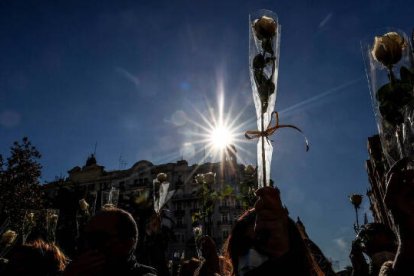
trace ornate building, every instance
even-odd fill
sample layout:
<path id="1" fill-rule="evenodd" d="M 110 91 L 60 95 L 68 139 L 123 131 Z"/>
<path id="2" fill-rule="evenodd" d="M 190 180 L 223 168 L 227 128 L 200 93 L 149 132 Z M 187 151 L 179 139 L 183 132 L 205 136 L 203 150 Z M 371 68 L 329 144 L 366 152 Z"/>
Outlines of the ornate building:
<path id="1" fill-rule="evenodd" d="M 151 214 L 153 181 L 160 172 L 166 173 L 172 189 L 177 190 L 169 204 L 169 208 L 173 215 L 173 228 L 174 237 L 169 243 L 168 254 L 170 258 L 176 253 L 190 256 L 194 254 L 194 237 L 192 227 L 192 215 L 200 210 L 201 200 L 198 194 L 199 186 L 194 179 L 197 174 L 211 172 L 216 173 L 216 181 L 212 188 L 215 191 L 219 191 L 226 186 L 231 186 L 234 192 L 234 196 L 228 196 L 215 202 L 214 209 L 211 219 L 211 234 L 219 249 L 227 237 L 235 220 L 242 213 L 242 208 L 236 199 L 239 189 L 239 183 L 244 181 L 244 165 L 237 164 L 236 152 L 234 148 L 226 151 L 221 162 L 189 165 L 184 159 L 173 163 L 155 165 L 148 161 L 143 160 L 136 163 L 128 169 L 122 170 L 106 171 L 103 166 L 99 166 L 93 154 L 89 157 L 86 163 L 82 168 L 77 166 L 68 171 L 69 177 L 44 185 L 44 192 L 52 208 L 60 209 L 60 220 L 64 221 L 58 229 L 65 231 L 61 236 L 77 236 L 76 232 L 68 233 L 66 229 L 73 229 L 79 200 L 84 198 L 90 205 L 92 212 L 101 208 L 108 200 L 106 195 L 112 189 L 119 191 L 118 206 L 128 211 L 137 219 L 140 233 L 145 233 L 145 226 L 142 221 Z M 112 200 L 116 200 L 115 196 Z"/>
<path id="2" fill-rule="evenodd" d="M 375 222 L 379 222 L 385 224 L 391 229 L 396 230 L 391 216 L 383 200 L 386 190 L 386 174 L 389 169 L 388 164 L 382 150 L 381 143 L 379 135 L 375 135 L 368 138 L 368 144 L 369 160 L 366 161 L 366 168 L 370 184 L 370 188 L 367 192 L 367 195 L 370 201 L 370 206 Z"/>

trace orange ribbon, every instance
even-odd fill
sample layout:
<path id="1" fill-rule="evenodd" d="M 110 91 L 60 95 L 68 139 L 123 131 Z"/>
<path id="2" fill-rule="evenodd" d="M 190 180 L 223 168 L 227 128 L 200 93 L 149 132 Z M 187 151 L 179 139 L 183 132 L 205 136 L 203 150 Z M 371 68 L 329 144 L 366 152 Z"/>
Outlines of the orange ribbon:
<path id="1" fill-rule="evenodd" d="M 309 149 L 309 144 L 308 140 L 301 129 L 293 125 L 280 125 L 279 123 L 279 119 L 278 112 L 274 111 L 273 111 L 271 115 L 271 119 L 268 126 L 266 130 L 262 131 L 254 130 L 250 130 L 245 132 L 245 137 L 250 140 L 262 137 L 266 137 L 267 141 L 274 142 L 268 138 L 275 133 L 277 129 L 284 128 L 292 128 L 300 132 L 303 136 L 305 140 L 306 147 L 306 151 L 310 150 Z M 273 116 L 274 115 L 276 121 L 274 126 L 272 126 L 272 122 Z"/>

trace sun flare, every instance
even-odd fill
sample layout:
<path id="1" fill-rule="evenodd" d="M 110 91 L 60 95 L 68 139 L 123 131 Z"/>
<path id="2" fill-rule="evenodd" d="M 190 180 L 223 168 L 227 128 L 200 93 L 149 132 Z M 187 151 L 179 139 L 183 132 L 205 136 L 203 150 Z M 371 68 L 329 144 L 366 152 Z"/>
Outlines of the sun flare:
<path id="1" fill-rule="evenodd" d="M 186 141 L 182 152 L 185 152 L 184 149 L 197 159 L 195 163 L 200 164 L 207 162 L 213 162 L 222 161 L 224 156 L 230 152 L 237 153 L 237 159 L 242 163 L 251 163 L 251 161 L 247 162 L 246 157 L 250 159 L 256 159 L 255 152 L 247 149 L 248 143 L 252 144 L 243 137 L 243 133 L 248 129 L 254 129 L 255 120 L 251 119 L 245 120 L 241 119 L 245 113 L 248 105 L 238 108 L 238 112 L 234 112 L 234 101 L 230 100 L 226 106 L 225 103 L 223 80 L 218 80 L 217 95 L 217 104 L 211 105 L 209 99 L 204 100 L 205 106 L 193 106 L 193 110 L 196 113 L 188 117 L 188 126 L 192 126 L 193 130 L 184 132 L 190 139 Z M 190 147 L 192 151 L 189 151 Z"/>
<path id="2" fill-rule="evenodd" d="M 234 138 L 234 134 L 231 132 L 229 128 L 223 125 L 216 126 L 218 127 L 213 128 L 210 134 L 210 142 L 213 147 L 218 150 L 222 150 L 226 148 L 233 143 Z"/>

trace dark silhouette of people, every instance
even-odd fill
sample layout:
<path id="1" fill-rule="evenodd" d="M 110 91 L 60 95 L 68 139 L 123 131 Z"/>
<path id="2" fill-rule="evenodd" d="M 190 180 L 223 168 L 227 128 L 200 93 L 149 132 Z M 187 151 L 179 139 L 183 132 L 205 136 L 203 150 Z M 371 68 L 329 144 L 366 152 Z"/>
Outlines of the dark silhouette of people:
<path id="1" fill-rule="evenodd" d="M 363 225 L 352 245 L 350 257 L 353 268 L 353 276 L 366 275 L 378 275 L 382 265 L 386 262 L 394 259 L 397 246 L 395 234 L 388 227 L 380 223 L 369 223 L 364 225 Z M 370 259 L 370 263 L 368 266 L 362 253 L 365 253 Z"/>
<path id="2" fill-rule="evenodd" d="M 304 243 L 293 220 L 288 217 L 288 213 L 281 203 L 280 194 L 278 188 L 268 187 L 260 188 L 256 193 L 259 198 L 255 204 L 254 208 L 244 213 L 235 224 L 228 241 L 227 253 L 226 254 L 231 261 L 233 268 L 232 275 L 243 275 L 247 276 L 254 275 L 312 275 L 312 268 L 308 254 Z"/>
<path id="3" fill-rule="evenodd" d="M 219 257 L 217 254 L 217 250 L 216 245 L 212 238 L 208 236 L 202 236 L 197 242 L 200 249 L 201 253 L 203 259 L 202 262 L 195 272 L 193 276 L 213 276 L 220 273 L 220 264 Z"/>
<path id="4" fill-rule="evenodd" d="M 35 240 L 35 241 L 15 247 L 11 253 L 7 266 L 3 275 L 12 276 L 20 275 L 31 276 L 48 276 L 61 275 L 65 268 L 68 261 L 68 259 L 58 247 L 54 244 L 45 242 L 41 240 Z"/>
<path id="5" fill-rule="evenodd" d="M 84 248 L 82 253 L 70 263 L 65 271 L 64 275 L 132 275 L 157 275 L 156 269 L 137 263 L 134 253 L 138 239 L 138 232 L 136 223 L 132 216 L 126 211 L 113 207 L 111 208 L 105 208 L 91 218 L 85 228 L 84 235 Z"/>
<path id="6" fill-rule="evenodd" d="M 385 270 L 392 271 L 387 273 L 393 275 L 413 275 L 414 255 L 414 160 L 407 158 L 403 158 L 394 165 L 390 170 L 388 174 L 388 180 L 385 198 L 384 200 L 387 207 L 391 212 L 395 224 L 397 229 L 398 242 L 399 242 L 396 256 L 391 266 L 388 262 L 388 268 L 386 264 Z M 386 274 L 385 271 L 380 273 Z"/>

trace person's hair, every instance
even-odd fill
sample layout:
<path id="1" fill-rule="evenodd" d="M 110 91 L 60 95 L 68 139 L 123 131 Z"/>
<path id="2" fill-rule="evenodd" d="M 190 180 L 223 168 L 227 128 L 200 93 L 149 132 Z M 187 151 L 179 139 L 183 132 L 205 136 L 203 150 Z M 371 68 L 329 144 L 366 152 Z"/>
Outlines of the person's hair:
<path id="1" fill-rule="evenodd" d="M 61 250 L 56 245 L 52 243 L 48 243 L 42 240 L 36 240 L 29 243 L 21 245 L 15 248 L 12 255 L 11 262 L 10 273 L 13 273 L 14 266 L 18 267 L 20 266 L 24 266 L 26 271 L 30 271 L 34 275 L 58 275 L 63 272 L 69 260 Z M 13 255 L 18 255 L 24 258 L 17 263 L 13 262 Z"/>
<path id="2" fill-rule="evenodd" d="M 95 215 L 98 216 L 112 216 L 116 217 L 118 222 L 117 225 L 117 229 L 119 236 L 120 239 L 126 240 L 133 239 L 136 243 L 138 240 L 138 230 L 137 225 L 135 220 L 130 213 L 124 210 L 114 207 L 107 207 L 109 208 L 104 208 L 99 212 Z"/>

